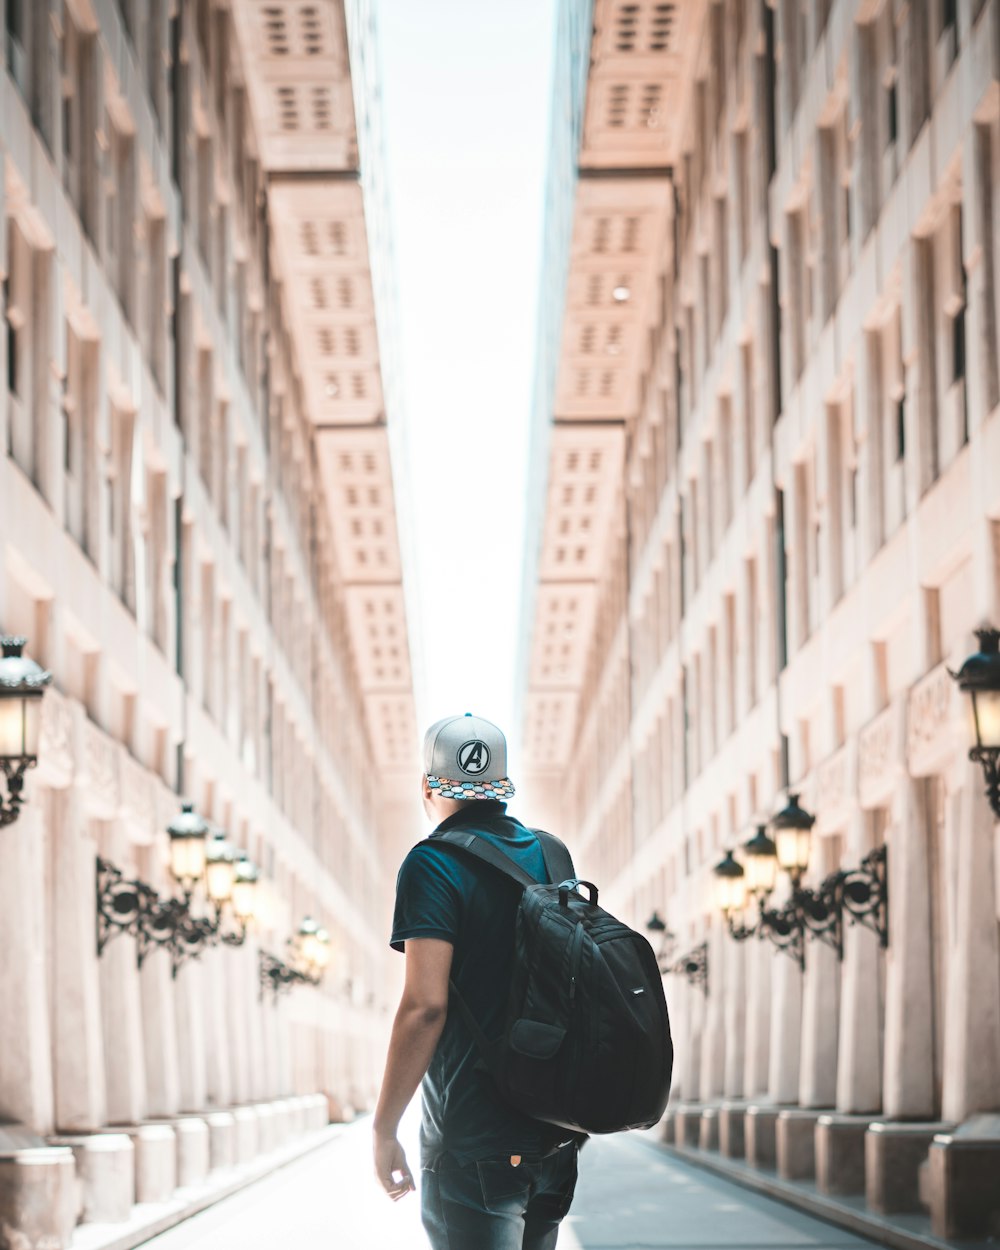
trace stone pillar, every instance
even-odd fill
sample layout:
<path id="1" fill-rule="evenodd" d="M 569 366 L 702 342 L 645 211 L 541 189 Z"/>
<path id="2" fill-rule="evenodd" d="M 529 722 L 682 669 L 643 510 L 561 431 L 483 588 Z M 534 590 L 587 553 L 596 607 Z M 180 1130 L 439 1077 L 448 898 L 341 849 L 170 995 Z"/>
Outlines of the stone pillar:
<path id="1" fill-rule="evenodd" d="M 766 941 L 754 940 L 749 942 L 745 957 L 746 979 L 746 1039 L 744 1063 L 744 1090 L 747 1098 L 766 1094 L 769 1086 L 769 1060 L 771 983 L 774 948 Z"/>
<path id="2" fill-rule="evenodd" d="M 721 918 L 716 918 L 707 937 L 708 945 L 709 992 L 705 999 L 705 1025 L 701 1040 L 702 1058 L 698 1094 L 701 1101 L 708 1101 L 720 1097 L 723 1092 L 727 1044 L 725 1035 L 724 1008 L 727 992 L 727 982 Z"/>
<path id="3" fill-rule="evenodd" d="M 228 998 L 226 991 L 227 975 L 234 970 L 230 966 L 237 952 L 223 946 L 206 951 L 203 956 L 203 986 L 206 1029 L 207 1087 L 207 1105 L 227 1108 L 233 1100 L 230 1060 Z"/>
<path id="4" fill-rule="evenodd" d="M 96 846 L 77 786 L 52 792 L 52 841 L 51 852 L 54 1010 L 52 1019 L 55 1108 L 55 1124 L 59 1131 L 73 1134 L 99 1129 L 106 1123 L 107 1111 L 99 965 L 96 947 Z"/>
<path id="5" fill-rule="evenodd" d="M 883 1107 L 885 1115 L 893 1119 L 934 1118 L 933 1031 L 927 812 L 922 783 L 908 776 L 901 777 L 894 797 L 888 836 L 889 947 L 887 951 Z"/>
<path id="6" fill-rule="evenodd" d="M 248 1023 L 249 1063 L 251 1098 L 256 1101 L 265 1100 L 269 1095 L 265 1038 L 271 1016 L 278 1008 L 269 988 L 261 990 L 258 977 L 258 951 L 255 945 L 253 952 L 252 967 L 244 971 L 248 981 L 244 1009 Z"/>
<path id="7" fill-rule="evenodd" d="M 746 1035 L 747 943 L 736 943 L 725 933 L 721 952 L 727 962 L 726 977 L 726 992 L 723 1023 L 725 1041 L 724 1092 L 727 1098 L 743 1097 L 746 1066 Z"/>
<path id="8" fill-rule="evenodd" d="M 803 1108 L 833 1107 L 836 1095 L 837 1048 L 840 989 L 840 965 L 836 952 L 827 944 L 817 939 L 807 941 L 806 970 L 803 980 L 802 1041 L 798 1101 Z"/>
<path id="9" fill-rule="evenodd" d="M 673 1015 L 681 1021 L 680 1038 L 675 1050 L 680 1060 L 677 1088 L 679 1098 L 685 1101 L 696 1101 L 699 1096 L 702 1049 L 701 1043 L 705 1008 L 704 996 L 700 987 L 691 987 L 682 976 L 674 975 L 667 981 L 674 986 L 673 996 L 680 1009 Z M 346 1067 L 342 1097 L 349 1102 L 352 1098 L 349 1041 L 346 1037 L 344 1041 Z"/>
<path id="10" fill-rule="evenodd" d="M 802 1004 L 802 974 L 798 964 L 789 954 L 780 951 L 775 953 L 772 974 L 771 1020 L 770 1029 L 771 1039 L 768 1090 L 770 1100 L 775 1103 L 794 1104 L 798 1096 L 801 1046 Z"/>
<path id="11" fill-rule="evenodd" d="M 54 1114 L 44 900 L 45 825 L 43 819 L 44 791 L 28 782 L 27 801 L 16 821 L 0 831 L 0 985 L 0 1118 L 21 1122 L 42 1135 L 53 1132 Z"/>
<path id="12" fill-rule="evenodd" d="M 170 1119 L 180 1112 L 180 1066 L 176 1012 L 169 950 L 153 948 L 147 953 L 141 972 L 140 979 L 149 1117 Z"/>
<path id="13" fill-rule="evenodd" d="M 883 1023 L 883 1007 L 880 991 L 880 970 L 881 950 L 878 937 L 873 931 L 858 924 L 847 924 L 845 928 L 840 1025 L 836 1081 L 836 1109 L 844 1113 L 877 1112 L 881 1106 L 881 1039 Z M 871 828 L 872 814 L 858 808 L 852 816 L 846 841 L 848 862 L 858 864 L 872 847 Z"/>
<path id="14" fill-rule="evenodd" d="M 229 1023 L 227 1033 L 232 1101 L 237 1104 L 247 1103 L 252 1097 L 249 1032 L 253 1025 L 252 1016 L 256 1010 L 258 989 L 252 974 L 256 971 L 256 950 L 254 942 L 232 952 L 223 988 Z"/>
<path id="15" fill-rule="evenodd" d="M 100 961 L 100 977 L 108 1122 L 114 1124 L 134 1124 L 141 1121 L 147 1112 L 144 1042 L 136 941 L 130 934 L 118 933 L 109 940 Z M 106 851 L 110 859 L 128 875 L 135 875 L 125 827 L 121 821 L 113 821 L 107 827 Z"/>
<path id="16" fill-rule="evenodd" d="M 947 818 L 953 829 L 949 837 L 949 878 L 954 883 L 952 920 L 946 981 L 947 1002 L 944 1049 L 943 1118 L 958 1122 L 975 1112 L 1000 1109 L 1000 953 L 998 949 L 997 900 L 995 895 L 994 820 L 984 793 L 981 766 L 966 759 L 961 764 L 962 785 L 957 794 L 948 797 Z"/>
<path id="17" fill-rule="evenodd" d="M 180 1079 L 180 1103 L 182 1112 L 198 1112 L 204 1110 L 207 1100 L 206 1032 L 203 1005 L 204 1001 L 202 987 L 204 969 L 198 959 L 188 959 L 180 967 L 174 980 Z"/>
<path id="18" fill-rule="evenodd" d="M 991 245 L 998 246 L 985 210 L 990 201 L 983 193 L 982 181 L 991 177 L 989 128 L 1000 109 L 1000 94 L 995 81 L 993 87 L 980 104 L 979 112 L 962 146 L 962 236 L 965 252 L 961 259 L 965 269 L 967 298 L 967 335 L 970 362 L 979 362 L 979 367 L 968 369 L 966 375 L 967 399 L 970 433 L 979 429 L 999 401 L 996 354 L 997 348 L 995 319 L 1000 310 L 989 306 L 988 271 L 994 261 Z M 962 33 L 963 47 L 969 34 L 967 30 Z M 996 75 L 996 52 L 994 47 L 994 80 Z M 993 198 L 998 194 L 995 186 L 992 190 Z"/>

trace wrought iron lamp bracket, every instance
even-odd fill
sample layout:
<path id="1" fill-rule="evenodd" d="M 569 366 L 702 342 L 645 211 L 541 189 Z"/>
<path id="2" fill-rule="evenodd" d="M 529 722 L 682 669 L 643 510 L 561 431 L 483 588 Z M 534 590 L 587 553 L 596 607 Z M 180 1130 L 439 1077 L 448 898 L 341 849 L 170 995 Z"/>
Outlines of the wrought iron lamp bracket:
<path id="1" fill-rule="evenodd" d="M 220 939 L 221 917 L 218 910 L 214 918 L 193 916 L 188 893 L 182 898 L 163 898 L 155 889 L 138 879 L 127 879 L 115 865 L 99 857 L 96 862 L 97 952 L 99 957 L 116 933 L 128 933 L 137 940 L 137 966 L 142 967 L 151 950 L 164 948 L 170 951 L 172 976 L 176 977 L 179 969 L 187 959 L 199 957 L 205 946 Z M 230 940 L 230 935 L 222 935 L 221 940 L 240 946 L 245 938 L 245 925 L 239 940 Z"/>
<path id="2" fill-rule="evenodd" d="M 783 908 L 775 909 L 762 906 L 757 931 L 759 937 L 766 938 L 779 949 L 788 953 L 803 970 L 805 966 L 804 933 L 801 916 L 793 902 L 789 902 Z"/>
<path id="3" fill-rule="evenodd" d="M 21 808 L 25 801 L 23 797 L 24 783 L 24 776 L 27 769 L 35 766 L 36 760 L 32 758 L 12 759 L 0 759 L 0 769 L 6 778 L 7 799 L 0 796 L 0 828 L 13 824 L 18 818 Z"/>
<path id="4" fill-rule="evenodd" d="M 696 986 L 700 984 L 704 993 L 708 995 L 708 942 L 703 942 L 684 955 L 677 959 L 663 970 L 665 974 L 673 974 L 684 975 L 692 986 Z"/>
<path id="5" fill-rule="evenodd" d="M 887 847 L 882 845 L 869 852 L 863 859 L 859 867 L 840 874 L 842 879 L 840 887 L 842 906 L 850 924 L 860 924 L 878 935 L 881 947 L 885 948 L 889 945 L 888 909 Z"/>
<path id="6" fill-rule="evenodd" d="M 302 971 L 263 951 L 259 951 L 259 972 L 260 996 L 262 1000 L 265 990 L 270 990 L 276 1001 L 280 993 L 291 988 L 294 984 L 304 984 L 319 985 L 319 977 Z"/>
<path id="7" fill-rule="evenodd" d="M 985 793 L 995 817 L 1000 821 L 1000 748 L 992 746 L 974 746 L 969 751 L 969 760 L 981 764 L 986 782 Z"/>

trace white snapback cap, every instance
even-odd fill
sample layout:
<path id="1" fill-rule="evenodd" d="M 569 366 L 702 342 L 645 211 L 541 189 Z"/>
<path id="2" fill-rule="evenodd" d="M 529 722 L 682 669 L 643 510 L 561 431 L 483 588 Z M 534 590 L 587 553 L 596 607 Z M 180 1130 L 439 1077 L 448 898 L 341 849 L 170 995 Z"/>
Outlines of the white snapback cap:
<path id="1" fill-rule="evenodd" d="M 424 768 L 430 788 L 445 797 L 463 799 L 481 799 L 504 800 L 513 795 L 515 789 L 507 776 L 507 749 L 505 737 L 497 726 L 485 719 L 467 713 L 463 716 L 446 717 L 430 727 L 424 738 Z"/>

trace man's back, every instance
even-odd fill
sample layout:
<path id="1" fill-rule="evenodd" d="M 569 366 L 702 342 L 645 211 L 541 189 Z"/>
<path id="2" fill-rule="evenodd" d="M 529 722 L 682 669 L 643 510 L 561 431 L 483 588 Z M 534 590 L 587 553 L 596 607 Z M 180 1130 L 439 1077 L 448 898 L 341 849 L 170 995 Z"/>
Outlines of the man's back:
<path id="1" fill-rule="evenodd" d="M 513 972 L 515 918 L 522 891 L 496 869 L 432 839 L 412 849 L 400 869 L 391 945 L 405 952 L 406 969 L 402 994 L 393 1024 L 382 1087 L 372 1126 L 376 1176 L 390 1197 L 397 1201 L 417 1187 L 397 1135 L 400 1118 L 422 1080 L 423 1104 L 421 1207 L 424 1226 L 434 1250 L 554 1250 L 560 1222 L 570 1209 L 577 1177 L 577 1137 L 520 1113 L 502 1099 L 483 1065 L 449 984 L 455 983 L 472 1021 L 490 1040 L 502 1037 Z M 544 854 L 537 836 L 506 813 L 505 804 L 515 791 L 507 772 L 507 741 L 498 726 L 470 713 L 437 720 L 424 735 L 423 807 L 440 831 L 467 829 L 497 846 L 535 880 L 548 883 Z"/>
<path id="2" fill-rule="evenodd" d="M 514 918 L 520 891 L 491 870 L 445 848 L 422 844 L 410 851 L 399 873 L 392 943 L 399 950 L 409 938 L 437 938 L 453 943 L 452 978 L 483 1031 L 491 1040 L 502 1034 L 512 967 Z M 549 1148 L 566 1133 L 520 1114 L 500 1100 L 459 1011 L 451 1010 L 423 1084 L 422 1152 L 426 1166 L 447 1151 L 460 1162 L 501 1154 L 530 1155 Z M 494 801 L 468 805 L 443 822 L 437 829 L 470 829 L 493 842 L 538 881 L 548 880 L 538 838 Z"/>

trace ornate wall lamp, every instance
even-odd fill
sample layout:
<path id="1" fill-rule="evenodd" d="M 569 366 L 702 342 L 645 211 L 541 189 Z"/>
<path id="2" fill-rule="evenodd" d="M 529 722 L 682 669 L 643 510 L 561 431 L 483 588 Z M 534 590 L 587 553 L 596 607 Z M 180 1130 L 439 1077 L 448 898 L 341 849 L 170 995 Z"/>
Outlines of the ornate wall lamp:
<path id="1" fill-rule="evenodd" d="M 307 915 L 302 921 L 297 932 L 287 943 L 290 949 L 290 962 L 285 962 L 263 951 L 259 954 L 259 977 L 262 996 L 265 989 L 270 989 L 275 999 L 281 991 L 297 984 L 319 985 L 331 959 L 331 945 L 328 931 Z"/>
<path id="2" fill-rule="evenodd" d="M 859 867 L 829 874 L 816 890 L 801 887 L 801 879 L 808 866 L 810 846 L 809 838 L 815 818 L 799 805 L 797 794 L 790 794 L 788 804 L 771 822 L 777 836 L 772 840 L 762 824 L 743 848 L 746 867 L 735 860 L 731 850 L 715 868 L 718 904 L 725 917 L 730 935 L 738 942 L 754 936 L 766 938 L 805 966 L 805 939 L 807 934 L 829 944 L 842 960 L 844 920 L 866 926 L 878 934 L 882 947 L 888 946 L 888 900 L 885 846 L 877 848 L 866 856 Z M 790 876 L 791 898 L 779 909 L 766 906 L 774 886 L 778 866 Z M 742 917 L 749 898 L 756 900 L 758 912 L 756 923 L 748 925 Z"/>
<path id="3" fill-rule="evenodd" d="M 684 975 L 692 985 L 701 985 L 706 995 L 708 991 L 708 949 L 707 942 L 703 942 L 686 954 L 674 960 L 672 953 L 676 943 L 675 935 L 671 932 L 657 910 L 654 910 L 646 926 L 647 931 L 651 936 L 659 935 L 659 949 L 656 955 L 658 967 L 662 975 Z"/>
<path id="4" fill-rule="evenodd" d="M 975 631 L 979 642 L 979 652 L 968 657 L 957 673 L 951 673 L 962 691 L 970 696 L 974 737 L 974 744 L 969 751 L 969 758 L 982 766 L 986 783 L 986 793 L 994 816 L 1000 821 L 1000 631 L 990 626 Z"/>
<path id="5" fill-rule="evenodd" d="M 235 853 L 220 829 L 208 841 L 209 826 L 195 811 L 192 804 L 185 803 L 180 814 L 169 825 L 171 873 L 183 890 L 183 897 L 162 898 L 152 887 L 139 880 L 127 880 L 116 866 L 97 857 L 97 950 L 99 956 L 116 932 L 128 932 L 137 939 L 137 960 L 141 968 L 150 950 L 162 947 L 170 950 L 172 973 L 175 977 L 185 959 L 198 957 L 207 946 L 222 943 L 233 947 L 243 946 L 254 911 L 258 870 L 244 855 Z M 214 915 L 200 917 L 191 909 L 195 890 L 202 881 Z M 224 929 L 224 914 L 227 904 L 238 924 L 235 930 Z"/>
<path id="6" fill-rule="evenodd" d="M 27 769 L 36 766 L 41 727 L 41 703 L 45 688 L 51 680 L 51 675 L 22 653 L 26 642 L 24 637 L 0 636 L 0 770 L 6 778 L 7 800 L 0 796 L 0 828 L 17 821 L 23 801 L 24 776 Z"/>
<path id="7" fill-rule="evenodd" d="M 646 929 L 650 936 L 650 942 L 658 941 L 658 948 L 655 952 L 658 966 L 662 974 L 665 974 L 676 940 L 675 936 L 655 908 L 646 925 Z"/>

